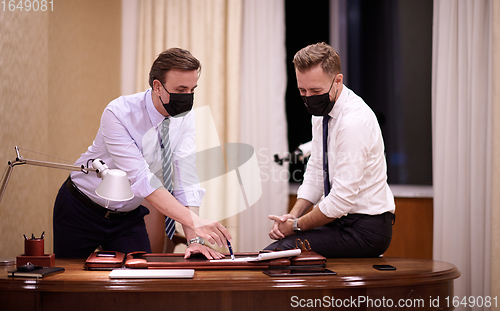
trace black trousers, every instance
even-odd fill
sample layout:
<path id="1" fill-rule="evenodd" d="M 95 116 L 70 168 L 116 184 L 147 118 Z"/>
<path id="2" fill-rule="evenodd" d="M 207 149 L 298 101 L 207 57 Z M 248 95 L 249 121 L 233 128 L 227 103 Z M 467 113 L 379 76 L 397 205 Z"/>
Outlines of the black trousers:
<path id="1" fill-rule="evenodd" d="M 267 250 L 280 249 L 284 250 L 296 247 L 295 239 L 308 240 L 312 250 L 328 258 L 358 258 L 377 257 L 384 253 L 388 248 L 390 244 L 392 236 L 392 226 L 395 220 L 395 215 L 389 212 L 379 215 L 349 214 L 337 219 L 326 225 L 298 234 L 287 237 L 271 244 L 265 248 Z"/>
<path id="2" fill-rule="evenodd" d="M 57 258 L 87 258 L 97 247 L 102 246 L 103 250 L 116 251 L 126 253 L 134 251 L 142 251 L 151 252 L 150 243 L 144 220 L 144 216 L 149 214 L 149 210 L 142 205 L 119 219 L 108 219 L 98 212 L 86 206 L 74 197 L 68 189 L 65 182 L 60 189 L 56 198 L 53 214 L 54 252 Z"/>

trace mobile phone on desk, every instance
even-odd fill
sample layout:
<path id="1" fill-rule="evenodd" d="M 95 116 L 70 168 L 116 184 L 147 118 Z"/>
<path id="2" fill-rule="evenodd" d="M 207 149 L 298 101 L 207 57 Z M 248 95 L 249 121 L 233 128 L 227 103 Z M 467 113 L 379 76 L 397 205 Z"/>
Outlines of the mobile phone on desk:
<path id="1" fill-rule="evenodd" d="M 391 265 L 384 264 L 382 265 L 373 265 L 373 268 L 377 270 L 385 271 L 388 270 L 396 270 L 396 267 L 395 267 Z"/>

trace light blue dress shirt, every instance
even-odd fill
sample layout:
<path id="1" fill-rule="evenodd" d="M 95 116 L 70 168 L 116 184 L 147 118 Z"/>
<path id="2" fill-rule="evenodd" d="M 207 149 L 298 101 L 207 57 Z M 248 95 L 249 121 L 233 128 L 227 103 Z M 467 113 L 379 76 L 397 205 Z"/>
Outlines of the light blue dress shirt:
<path id="1" fill-rule="evenodd" d="M 151 96 L 151 88 L 144 92 L 120 97 L 109 103 L 102 114 L 100 127 L 93 143 L 88 149 L 74 164 L 86 166 L 89 159 L 102 159 L 110 169 L 119 169 L 125 171 L 131 184 L 135 197 L 129 201 L 119 202 L 110 201 L 108 208 L 120 211 L 131 211 L 140 205 L 143 199 L 162 186 L 161 159 L 159 136 L 160 126 L 165 117 L 159 113 L 153 104 Z M 178 201 L 185 206 L 200 206 L 205 190 L 200 187 L 196 171 L 195 142 L 195 114 L 193 110 L 183 117 L 172 117 L 169 129 L 170 144 L 173 152 L 172 158 L 174 187 L 173 194 Z M 81 172 L 72 172 L 71 177 L 76 186 L 95 202 L 103 206 L 106 204 L 105 200 L 94 193 L 101 181 L 93 171 L 88 174 Z"/>

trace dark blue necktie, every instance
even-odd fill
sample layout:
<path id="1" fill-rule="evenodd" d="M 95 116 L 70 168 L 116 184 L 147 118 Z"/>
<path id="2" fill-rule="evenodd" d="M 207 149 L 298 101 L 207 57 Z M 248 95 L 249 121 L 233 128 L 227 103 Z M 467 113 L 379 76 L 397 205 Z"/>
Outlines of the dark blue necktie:
<path id="1" fill-rule="evenodd" d="M 160 139 L 161 147 L 163 178 L 163 182 L 164 186 L 169 192 L 173 193 L 172 176 L 172 170 L 171 165 L 172 151 L 170 146 L 169 131 L 170 118 L 165 118 L 161 126 L 160 135 L 161 133 Z M 175 221 L 169 217 L 165 216 L 165 231 L 168 236 L 171 240 L 175 232 Z"/>
<path id="2" fill-rule="evenodd" d="M 323 117 L 323 167 L 324 189 L 324 193 L 325 197 L 329 194 L 330 190 L 329 172 L 328 169 L 328 146 L 327 148 L 328 140 L 328 121 L 330 117 L 331 116 L 327 115 Z"/>

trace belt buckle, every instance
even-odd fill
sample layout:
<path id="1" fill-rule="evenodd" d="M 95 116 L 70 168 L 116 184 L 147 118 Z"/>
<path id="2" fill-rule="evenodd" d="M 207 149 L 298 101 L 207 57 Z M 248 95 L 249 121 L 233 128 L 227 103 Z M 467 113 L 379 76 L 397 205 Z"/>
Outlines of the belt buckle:
<path id="1" fill-rule="evenodd" d="M 107 219 L 110 219 L 110 214 L 111 216 L 112 212 L 111 210 L 107 210 L 106 214 L 103 216 Z"/>
<path id="2" fill-rule="evenodd" d="M 103 216 L 107 219 L 112 219 L 110 218 L 114 215 L 124 215 L 127 213 L 124 213 L 114 210 L 115 211 L 107 209 L 106 214 Z"/>

